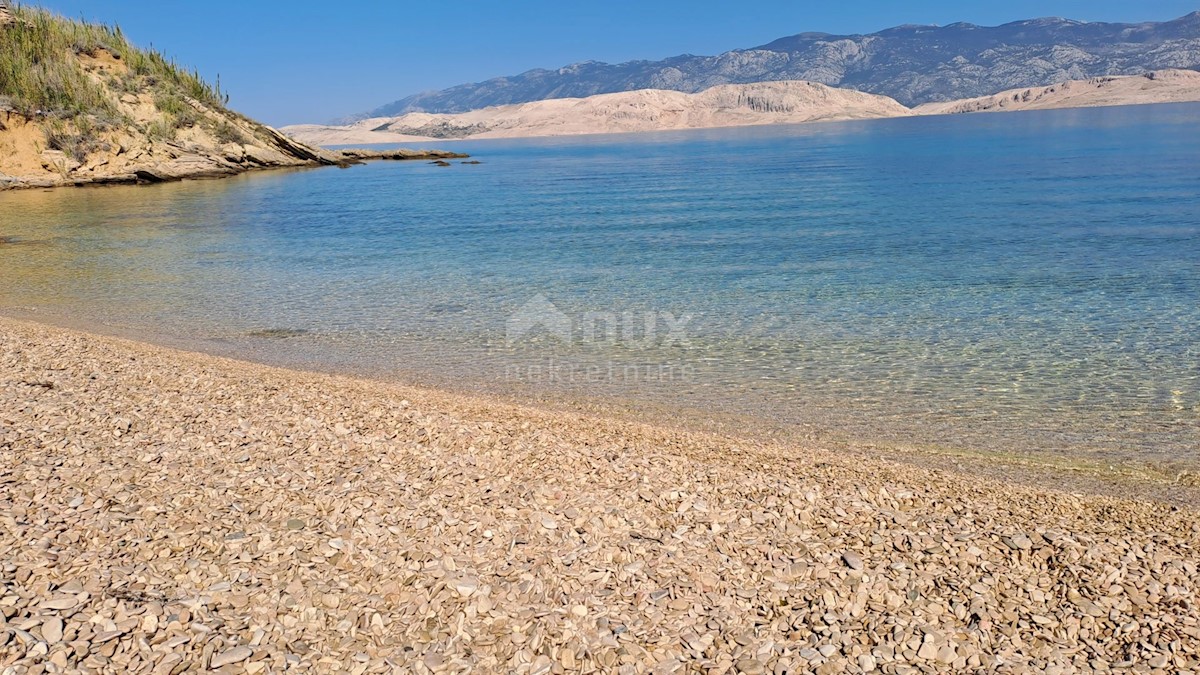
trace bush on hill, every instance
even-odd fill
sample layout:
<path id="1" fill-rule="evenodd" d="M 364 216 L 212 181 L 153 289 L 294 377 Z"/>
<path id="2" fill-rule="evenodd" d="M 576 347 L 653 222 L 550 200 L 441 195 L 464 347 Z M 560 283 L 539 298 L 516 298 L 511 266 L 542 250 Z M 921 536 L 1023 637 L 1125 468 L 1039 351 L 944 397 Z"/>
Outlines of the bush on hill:
<path id="1" fill-rule="evenodd" d="M 129 93 L 151 92 L 157 102 L 167 102 L 165 113 L 176 116 L 178 126 L 186 126 L 195 121 L 186 97 L 223 110 L 227 101 L 218 86 L 209 85 L 197 72 L 184 69 L 157 51 L 137 48 L 128 41 L 119 28 L 64 18 L 38 8 L 18 7 L 12 10 L 15 21 L 0 27 L 0 98 L 7 98 L 12 107 L 30 117 L 49 116 L 65 119 L 91 116 L 102 125 L 119 121 L 120 115 L 110 91 Z M 86 71 L 79 57 L 96 55 L 103 50 L 126 66 L 127 72 L 102 83 Z"/>

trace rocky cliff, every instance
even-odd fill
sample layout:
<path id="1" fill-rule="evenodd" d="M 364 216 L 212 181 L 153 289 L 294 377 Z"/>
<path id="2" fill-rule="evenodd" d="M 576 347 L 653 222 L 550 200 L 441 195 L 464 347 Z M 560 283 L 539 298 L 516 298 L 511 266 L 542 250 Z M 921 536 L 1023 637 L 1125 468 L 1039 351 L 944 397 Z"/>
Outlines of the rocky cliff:
<path id="1" fill-rule="evenodd" d="M 1040 86 L 1062 81 L 1114 75 L 1134 75 L 1158 69 L 1195 69 L 1200 67 L 1200 11 L 1170 22 L 1129 24 L 1080 22 L 1064 19 L 1039 19 L 989 27 L 960 23 L 944 26 L 902 26 L 867 35 L 798 34 L 753 48 L 730 51 L 717 56 L 684 55 L 657 61 L 638 61 L 620 64 L 585 62 L 553 70 L 534 70 L 517 75 L 410 96 L 358 117 L 392 117 L 411 112 L 456 113 L 497 105 L 652 88 L 696 92 L 721 84 L 785 80 L 804 80 L 889 96 L 908 106 L 980 96 L 1013 88 Z"/>

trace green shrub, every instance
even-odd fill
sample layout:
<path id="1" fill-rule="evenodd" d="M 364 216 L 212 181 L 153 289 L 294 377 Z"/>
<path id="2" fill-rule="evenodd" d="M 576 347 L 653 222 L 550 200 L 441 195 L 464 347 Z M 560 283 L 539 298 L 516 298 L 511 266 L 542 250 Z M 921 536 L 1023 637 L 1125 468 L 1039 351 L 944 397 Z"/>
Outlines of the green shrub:
<path id="1" fill-rule="evenodd" d="M 41 9 L 19 7 L 14 10 L 16 22 L 0 29 L 0 96 L 8 97 L 16 109 L 30 116 L 41 114 L 64 118 L 92 115 L 111 117 L 117 113 L 116 105 L 103 86 L 88 76 L 76 56 L 82 54 L 96 55 L 102 48 L 126 64 L 130 73 L 121 79 L 117 92 L 133 93 L 148 88 L 164 93 L 163 98 L 186 96 L 211 106 L 223 109 L 227 99 L 219 88 L 204 81 L 197 72 L 183 69 L 157 51 L 138 49 L 129 43 L 119 28 L 63 18 Z M 195 123 L 194 110 L 190 113 L 177 107 L 173 113 L 176 123 L 185 126 Z"/>
<path id="2" fill-rule="evenodd" d="M 176 136 L 177 128 L 171 121 L 164 119 L 154 121 L 148 124 L 145 131 L 146 135 L 152 140 L 157 141 L 173 140 Z"/>
<path id="3" fill-rule="evenodd" d="M 59 120 L 53 120 L 46 126 L 45 131 L 49 148 L 61 151 L 82 165 L 91 153 L 105 148 L 105 144 L 99 137 L 99 129 L 84 118 L 71 122 Z"/>
<path id="4" fill-rule="evenodd" d="M 165 86 L 160 88 L 155 97 L 155 105 L 163 114 L 171 120 L 175 128 L 181 129 L 193 126 L 199 122 L 200 115 L 196 108 L 178 92 Z"/>
<path id="5" fill-rule="evenodd" d="M 139 77 L 130 72 L 121 75 L 115 75 L 109 78 L 109 87 L 114 91 L 122 95 L 127 94 L 138 95 L 142 89 L 142 83 Z"/>
<path id="6" fill-rule="evenodd" d="M 222 121 L 215 126 L 213 131 L 216 138 L 221 144 L 235 143 L 233 144 L 243 145 L 247 144 L 247 140 L 244 134 L 229 122 Z"/>

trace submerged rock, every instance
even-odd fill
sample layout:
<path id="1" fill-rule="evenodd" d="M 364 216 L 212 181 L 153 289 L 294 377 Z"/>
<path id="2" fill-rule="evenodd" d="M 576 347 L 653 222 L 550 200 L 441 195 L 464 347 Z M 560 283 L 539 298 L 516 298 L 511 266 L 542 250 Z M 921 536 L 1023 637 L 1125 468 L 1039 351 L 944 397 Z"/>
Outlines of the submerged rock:
<path id="1" fill-rule="evenodd" d="M 309 330 L 290 328 L 268 328 L 251 331 L 246 334 L 251 337 L 262 338 L 281 339 L 299 337 L 308 334 Z"/>

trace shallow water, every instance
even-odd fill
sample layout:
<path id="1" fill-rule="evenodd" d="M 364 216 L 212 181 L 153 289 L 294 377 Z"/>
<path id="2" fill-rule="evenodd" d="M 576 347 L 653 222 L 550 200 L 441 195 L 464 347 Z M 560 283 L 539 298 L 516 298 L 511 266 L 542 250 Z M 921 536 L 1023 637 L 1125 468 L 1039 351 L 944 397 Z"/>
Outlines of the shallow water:
<path id="1" fill-rule="evenodd" d="M 645 401 L 740 415 L 872 441 L 990 450 L 1081 455 L 1174 468 L 1200 465 L 1200 105 L 1166 105 L 581 138 L 460 143 L 484 164 L 379 163 L 351 169 L 284 172 L 174 185 L 0 194 L 0 309 L 69 319 L 280 364 L 347 371 L 469 388 Z"/>

